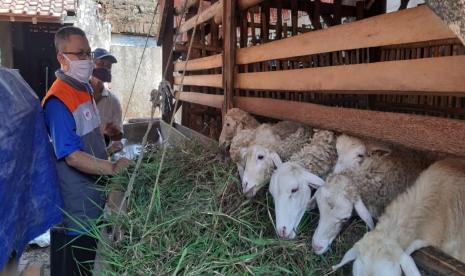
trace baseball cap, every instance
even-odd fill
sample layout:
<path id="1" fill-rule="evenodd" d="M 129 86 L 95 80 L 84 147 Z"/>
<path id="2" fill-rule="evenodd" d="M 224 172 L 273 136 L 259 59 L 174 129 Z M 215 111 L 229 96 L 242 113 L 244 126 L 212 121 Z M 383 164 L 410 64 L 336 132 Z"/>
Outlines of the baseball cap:
<path id="1" fill-rule="evenodd" d="M 94 59 L 106 59 L 110 61 L 112 63 L 117 63 L 117 59 L 106 50 L 102 48 L 96 48 L 94 51 Z"/>

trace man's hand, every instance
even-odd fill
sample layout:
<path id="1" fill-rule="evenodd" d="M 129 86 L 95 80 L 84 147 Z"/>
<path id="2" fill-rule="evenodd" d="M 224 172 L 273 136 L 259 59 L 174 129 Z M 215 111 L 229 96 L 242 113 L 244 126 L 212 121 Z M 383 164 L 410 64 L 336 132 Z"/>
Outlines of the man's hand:
<path id="1" fill-rule="evenodd" d="M 120 134 L 120 130 L 111 122 L 109 123 L 108 123 L 104 126 L 103 133 L 111 138 L 112 138 L 119 135 Z"/>
<path id="2" fill-rule="evenodd" d="M 114 174 L 119 172 L 134 164 L 134 162 L 129 159 L 123 157 L 117 161 L 113 164 L 113 172 Z"/>
<path id="3" fill-rule="evenodd" d="M 108 154 L 110 155 L 117 152 L 121 151 L 123 148 L 123 143 L 120 141 L 113 141 L 107 149 Z"/>

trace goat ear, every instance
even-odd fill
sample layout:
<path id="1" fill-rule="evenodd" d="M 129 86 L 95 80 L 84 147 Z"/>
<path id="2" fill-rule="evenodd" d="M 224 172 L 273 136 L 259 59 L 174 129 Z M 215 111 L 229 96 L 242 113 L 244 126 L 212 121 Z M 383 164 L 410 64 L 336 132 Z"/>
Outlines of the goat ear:
<path id="1" fill-rule="evenodd" d="M 282 164 L 282 161 L 278 154 L 276 152 L 272 152 L 271 154 L 271 158 L 275 166 L 277 167 Z"/>
<path id="2" fill-rule="evenodd" d="M 362 202 L 361 198 L 358 198 L 355 203 L 354 206 L 357 213 L 360 218 L 366 223 L 370 230 L 374 229 L 374 223 L 372 217 L 364 203 Z"/>
<path id="3" fill-rule="evenodd" d="M 348 263 L 355 260 L 356 259 L 358 254 L 357 253 L 356 249 L 352 248 L 350 250 L 346 252 L 343 258 L 340 263 L 334 266 L 332 266 L 332 270 L 335 271 Z"/>
<path id="4" fill-rule="evenodd" d="M 240 152 L 241 160 L 245 160 L 246 156 L 248 152 L 248 148 L 246 147 L 242 147 L 240 150 Z"/>
<path id="5" fill-rule="evenodd" d="M 236 131 L 236 134 L 240 131 L 244 129 L 244 122 L 242 121 L 238 121 L 240 122 L 237 122 L 236 128 L 235 133 Z"/>
<path id="6" fill-rule="evenodd" d="M 305 180 L 307 181 L 308 185 L 316 189 L 322 186 L 325 182 L 323 179 L 316 175 L 307 171 L 303 171 L 302 173 Z"/>
<path id="7" fill-rule="evenodd" d="M 316 191 L 315 193 L 311 198 L 308 204 L 307 205 L 307 210 L 312 210 L 316 208 L 317 206 L 316 195 Z"/>
<path id="8" fill-rule="evenodd" d="M 387 146 L 382 144 L 376 143 L 368 143 L 366 146 L 367 151 L 368 155 L 377 155 L 382 156 L 390 154 L 393 151 Z"/>
<path id="9" fill-rule="evenodd" d="M 413 259 L 410 255 L 405 254 L 407 253 L 402 253 L 400 263 L 403 273 L 404 271 L 405 276 L 421 276 L 421 275 Z"/>
<path id="10" fill-rule="evenodd" d="M 421 248 L 429 246 L 429 245 L 430 244 L 423 240 L 414 240 L 405 250 L 405 252 L 407 255 L 411 255 L 412 253 Z"/>

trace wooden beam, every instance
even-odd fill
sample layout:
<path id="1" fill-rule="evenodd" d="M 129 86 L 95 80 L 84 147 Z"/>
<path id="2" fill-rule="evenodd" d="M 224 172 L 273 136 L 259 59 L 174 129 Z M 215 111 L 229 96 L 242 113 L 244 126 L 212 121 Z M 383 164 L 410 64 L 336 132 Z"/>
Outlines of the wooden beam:
<path id="1" fill-rule="evenodd" d="M 261 23 L 256 23 L 248 22 L 247 25 L 248 27 L 253 28 L 253 27 L 257 28 L 261 28 Z M 298 26 L 297 31 L 301 33 L 308 32 L 312 30 L 311 28 L 299 27 Z M 279 25 L 268 25 L 269 30 L 275 30 L 279 28 Z M 277 32 L 278 34 L 278 29 Z M 281 27 L 282 29 L 282 26 Z"/>
<path id="2" fill-rule="evenodd" d="M 239 73 L 236 82 L 236 88 L 250 90 L 306 91 L 332 91 L 337 94 L 343 91 L 350 94 L 389 94 L 393 93 L 400 94 L 423 95 L 465 96 L 465 56 L 444 57 L 382 62 L 365 64 L 345 65 L 278 71 L 247 73 Z"/>
<path id="3" fill-rule="evenodd" d="M 222 48 L 209 45 L 202 45 L 197 43 L 193 43 L 192 48 L 193 49 L 205 50 L 207 51 L 220 53 L 222 52 Z M 174 51 L 177 52 L 186 52 L 187 54 L 188 49 L 188 45 L 180 44 L 176 44 L 175 47 Z"/>
<path id="4" fill-rule="evenodd" d="M 222 21 L 223 0 L 220 0 L 209 7 L 202 12 L 199 16 L 197 23 L 198 24 L 205 22 L 215 17 L 215 23 L 219 25 Z M 238 6 L 241 10 L 245 10 L 251 7 L 255 6 L 264 1 L 265 0 L 239 0 Z M 191 29 L 195 26 L 196 19 L 197 18 L 193 17 L 181 25 L 179 29 L 179 33 L 184 33 Z"/>
<path id="5" fill-rule="evenodd" d="M 394 13 L 386 14 L 358 21 L 352 23 L 335 26 L 327 29 L 310 32 L 285 39 L 279 40 L 253 47 L 241 49 L 237 50 L 237 64 L 245 64 L 259 62 L 268 60 L 279 59 L 343 50 L 383 46 L 386 45 L 412 43 L 422 41 L 456 38 L 455 34 L 426 6 L 419 7 L 405 10 Z M 323 40 L 326 43 L 316 43 Z"/>
<path id="6" fill-rule="evenodd" d="M 302 11 L 307 12 L 315 8 L 315 1 L 297 1 L 297 7 L 298 11 Z M 347 5 L 341 5 L 341 17 L 356 16 L 356 7 Z M 281 5 L 282 9 L 286 9 L 290 10 L 292 7 L 292 3 L 289 1 L 275 0 L 270 1 L 271 8 L 277 8 Z M 320 2 L 319 7 L 321 14 L 334 14 L 334 8 L 333 4 L 329 3 L 324 3 Z"/>
<path id="7" fill-rule="evenodd" d="M 183 84 L 184 86 L 188 85 L 197 86 L 205 86 L 218 88 L 222 88 L 222 75 L 220 74 L 213 74 L 211 75 L 201 75 L 185 76 L 184 79 Z M 179 85 L 181 84 L 181 76 L 178 76 L 174 78 L 174 84 Z"/>
<path id="8" fill-rule="evenodd" d="M 218 55 L 214 55 L 196 59 L 192 59 L 188 61 L 187 66 L 185 70 L 187 71 L 202 70 L 211 69 L 215 68 L 222 67 L 223 62 L 222 61 L 222 54 L 216 54 Z M 183 71 L 185 67 L 186 63 L 186 61 L 179 61 L 174 63 L 174 71 Z"/>
<path id="9" fill-rule="evenodd" d="M 292 120 L 323 129 L 328 129 L 353 135 L 385 141 L 386 142 L 404 146 L 418 150 L 449 154 L 457 156 L 465 157 L 465 121 L 424 116 L 363 110 L 324 106 L 308 103 L 263 98 L 245 97 L 235 97 L 235 106 L 253 114 L 283 120 Z"/>
<path id="10" fill-rule="evenodd" d="M 174 81 L 173 74 L 173 58 L 172 51 L 173 47 L 174 27 L 174 21 L 173 8 L 174 10 L 173 1 L 163 1 L 163 10 L 165 11 L 165 15 L 163 21 L 163 32 L 162 30 L 163 37 L 160 41 L 162 42 L 162 75 L 172 86 Z M 171 118 L 171 112 L 167 112 L 169 113 L 163 114 L 162 119 L 167 122 L 170 122 Z"/>
<path id="11" fill-rule="evenodd" d="M 175 13 L 175 15 L 181 15 L 183 11 L 183 9 L 184 5 L 186 10 L 187 10 L 192 7 L 196 5 L 199 1 L 200 0 L 185 0 L 180 2 L 180 5 L 176 6 L 174 11 Z M 187 3 L 184 2 L 188 1 L 187 2 Z"/>
<path id="12" fill-rule="evenodd" d="M 193 28 L 196 24 L 197 21 L 197 25 L 205 22 L 211 19 L 216 14 L 222 10 L 222 1 L 218 1 L 203 11 L 198 15 L 196 15 L 191 18 L 183 23 L 179 28 L 179 32 L 180 34 L 188 31 Z"/>
<path id="13" fill-rule="evenodd" d="M 168 7 L 166 4 L 167 0 L 159 0 L 159 9 L 160 11 L 159 15 L 155 29 L 155 36 L 157 43 L 158 46 L 161 46 L 165 38 L 164 32 L 166 23 L 166 19 L 169 13 L 168 12 Z"/>
<path id="14" fill-rule="evenodd" d="M 223 105 L 223 99 L 224 99 L 223 95 L 218 95 L 201 93 L 193 92 L 178 92 L 178 90 L 175 94 L 176 99 L 186 102 L 203 105 L 221 109 Z"/>
<path id="15" fill-rule="evenodd" d="M 236 37 L 237 33 L 236 28 L 237 27 L 236 20 L 236 16 L 237 0 L 223 0 L 223 50 L 223 77 L 224 99 L 223 113 L 226 114 L 227 111 L 233 107 L 233 97 L 235 86 L 235 75 L 236 65 L 235 61 L 236 57 Z"/>
<path id="16" fill-rule="evenodd" d="M 426 247 L 428 248 L 423 248 L 414 252 L 412 255 L 418 267 L 419 267 L 430 275 L 448 275 L 465 276 L 465 264 L 454 258 L 444 253 L 439 250 L 432 247 Z"/>

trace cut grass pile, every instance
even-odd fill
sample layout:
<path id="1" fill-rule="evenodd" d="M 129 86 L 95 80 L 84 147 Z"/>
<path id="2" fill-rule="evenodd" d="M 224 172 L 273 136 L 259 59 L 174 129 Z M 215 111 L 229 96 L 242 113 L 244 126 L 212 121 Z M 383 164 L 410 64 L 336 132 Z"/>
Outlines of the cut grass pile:
<path id="1" fill-rule="evenodd" d="M 331 272 L 331 266 L 339 262 L 343 255 L 366 231 L 365 225 L 357 221 L 351 223 L 339 238 L 335 240 L 330 251 L 323 256 L 316 256 L 311 249 L 311 237 L 318 221 L 317 213 L 307 213 L 301 224 L 298 237 L 292 241 L 279 240 L 274 230 L 274 209 L 272 197 L 265 188 L 253 200 L 248 200 L 240 194 L 240 186 L 234 164 L 221 161 L 217 156 L 218 151 L 213 148 L 205 148 L 193 143 L 168 149 L 161 174 L 159 186 L 155 191 L 153 208 L 149 210 L 157 172 L 161 156 L 161 151 L 155 151 L 147 154 L 136 179 L 134 189 L 129 202 L 128 213 L 110 221 L 121 224 L 125 234 L 122 240 L 112 246 L 104 246 L 102 253 L 107 264 L 103 275 L 162 275 L 173 274 L 198 275 L 202 274 L 239 275 L 249 274 L 258 275 L 288 274 L 303 275 L 324 275 Z M 126 187 L 131 174 L 127 173 L 111 180 L 117 185 Z M 345 275 L 351 270 L 337 271 L 334 275 Z M 143 230 L 148 215 L 148 223 Z"/>

